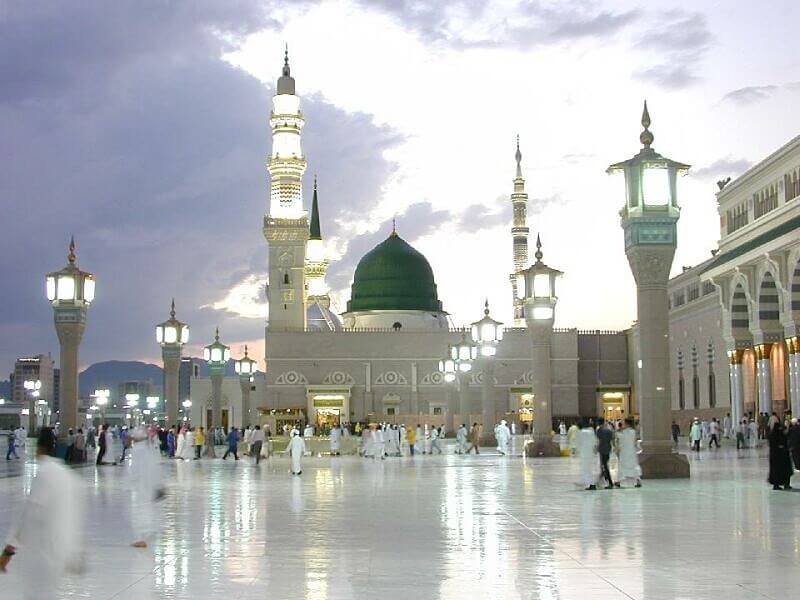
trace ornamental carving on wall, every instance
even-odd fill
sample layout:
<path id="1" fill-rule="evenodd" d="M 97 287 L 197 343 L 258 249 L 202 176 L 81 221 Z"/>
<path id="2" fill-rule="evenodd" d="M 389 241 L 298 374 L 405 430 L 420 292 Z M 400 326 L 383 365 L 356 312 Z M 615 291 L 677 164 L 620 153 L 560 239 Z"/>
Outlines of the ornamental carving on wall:
<path id="1" fill-rule="evenodd" d="M 424 376 L 421 381 L 421 385 L 440 385 L 444 383 L 444 378 L 442 373 L 438 371 L 435 371 Z"/>
<path id="2" fill-rule="evenodd" d="M 521 376 L 514 381 L 515 384 L 529 384 L 533 382 L 533 373 L 530 369 Z"/>
<path id="3" fill-rule="evenodd" d="M 292 371 L 287 371 L 279 375 L 275 381 L 275 385 L 307 385 L 309 380 L 301 373 L 291 370 Z"/>
<path id="4" fill-rule="evenodd" d="M 348 373 L 341 371 L 332 371 L 325 376 L 323 380 L 323 384 L 334 385 L 350 385 L 354 384 L 354 380 L 352 376 Z"/>
<path id="5" fill-rule="evenodd" d="M 408 383 L 406 377 L 396 371 L 386 371 L 378 376 L 375 382 L 376 385 L 404 385 Z"/>
<path id="6" fill-rule="evenodd" d="M 482 371 L 480 372 L 474 372 L 471 376 L 470 385 L 482 385 L 484 380 L 484 372 Z M 496 386 L 498 383 L 497 377 L 493 377 L 493 382 Z"/>

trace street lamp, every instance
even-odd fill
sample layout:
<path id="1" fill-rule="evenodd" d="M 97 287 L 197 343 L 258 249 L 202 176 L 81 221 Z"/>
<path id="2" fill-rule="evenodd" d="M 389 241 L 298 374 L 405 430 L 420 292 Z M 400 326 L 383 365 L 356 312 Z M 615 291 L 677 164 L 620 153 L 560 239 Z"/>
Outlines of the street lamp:
<path id="1" fill-rule="evenodd" d="M 466 334 L 462 333 L 461 341 L 448 347 L 448 357 L 439 363 L 439 369 L 444 375 L 445 383 L 457 382 L 459 391 L 458 414 L 463 418 L 469 416 L 468 397 L 468 380 L 466 375 L 472 368 L 472 364 L 478 355 L 478 346 L 467 340 Z M 455 422 L 450 425 L 455 426 Z M 452 413 L 457 412 L 453 409 Z"/>
<path id="2" fill-rule="evenodd" d="M 493 427 L 496 415 L 496 409 L 493 395 L 494 377 L 494 363 L 492 359 L 497 351 L 497 346 L 503 338 L 504 329 L 502 323 L 491 318 L 487 299 L 485 303 L 484 315 L 482 319 L 471 324 L 471 331 L 472 341 L 477 345 L 482 358 L 483 371 L 482 394 L 482 407 L 483 433 L 486 438 L 493 438 Z"/>
<path id="3" fill-rule="evenodd" d="M 562 272 L 547 265 L 542 261 L 543 256 L 540 236 L 537 235 L 535 258 L 536 262 L 527 269 L 521 272 L 524 290 L 523 297 L 525 318 L 532 343 L 532 356 L 534 428 L 534 437 L 532 443 L 526 444 L 525 451 L 528 456 L 560 457 L 560 447 L 553 441 L 552 434 L 551 354 L 551 348 L 555 309 L 557 301 L 556 283 Z"/>
<path id="4" fill-rule="evenodd" d="M 212 421 L 206 425 L 209 431 L 214 427 L 221 426 L 221 395 L 222 383 L 225 372 L 227 362 L 230 358 L 230 348 L 219 341 L 219 329 L 217 328 L 215 334 L 215 341 L 204 348 L 204 357 L 208 364 L 212 383 Z"/>
<path id="5" fill-rule="evenodd" d="M 108 405 L 110 396 L 110 389 L 95 389 L 93 396 L 94 396 L 96 405 L 100 408 L 101 416 L 101 426 L 105 419 L 105 407 Z"/>
<path id="6" fill-rule="evenodd" d="M 625 203 L 620 212 L 627 258 L 637 286 L 637 314 L 639 333 L 638 341 L 642 366 L 640 370 L 639 403 L 642 444 L 640 463 L 644 477 L 659 478 L 689 477 L 690 471 L 687 457 L 674 452 L 671 437 L 671 406 L 669 373 L 668 280 L 677 242 L 677 224 L 680 214 L 677 198 L 677 176 L 687 172 L 691 166 L 667 158 L 659 154 L 651 147 L 654 137 L 649 129 L 651 118 L 645 101 L 641 122 L 644 129 L 640 135 L 641 149 L 633 158 L 608 166 L 607 173 L 623 172 L 625 181 Z"/>
<path id="7" fill-rule="evenodd" d="M 29 417 L 29 435 L 35 435 L 37 427 L 37 415 L 36 402 L 40 395 L 41 385 L 42 385 L 40 380 L 25 380 L 23 383 L 23 387 L 28 394 L 30 406 L 28 415 Z"/>
<path id="8" fill-rule="evenodd" d="M 253 377 L 257 367 L 257 361 L 249 358 L 247 345 L 245 346 L 244 357 L 236 360 L 234 364 L 235 371 L 239 376 L 242 395 L 242 427 L 250 426 L 251 416 L 250 410 L 251 384 L 255 378 Z"/>
<path id="9" fill-rule="evenodd" d="M 192 405 L 192 401 L 188 399 L 187 399 L 182 402 L 182 404 L 184 411 L 183 421 L 188 421 L 189 419 L 188 415 L 190 414 L 190 409 Z"/>
<path id="10" fill-rule="evenodd" d="M 162 356 L 165 372 L 165 406 L 167 414 L 167 426 L 174 424 L 178 417 L 179 374 L 182 350 L 183 345 L 188 343 L 190 329 L 188 325 L 177 320 L 175 316 L 175 302 L 172 298 L 169 320 L 156 325 L 156 340 L 162 349 Z"/>
<path id="11" fill-rule="evenodd" d="M 78 379 L 79 347 L 86 324 L 86 314 L 88 308 L 95 298 L 96 282 L 92 274 L 80 270 L 77 266 L 74 239 L 70 239 L 68 264 L 59 271 L 49 273 L 46 277 L 46 295 L 54 310 L 54 321 L 60 345 L 60 418 L 62 426 L 59 434 L 63 441 L 70 429 L 76 429 L 78 424 Z"/>

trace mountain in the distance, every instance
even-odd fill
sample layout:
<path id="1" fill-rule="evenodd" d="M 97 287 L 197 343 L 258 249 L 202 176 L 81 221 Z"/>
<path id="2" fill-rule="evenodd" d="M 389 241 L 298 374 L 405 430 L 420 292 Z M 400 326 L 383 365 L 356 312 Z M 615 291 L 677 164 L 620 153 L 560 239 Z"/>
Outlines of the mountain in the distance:
<path id="1" fill-rule="evenodd" d="M 83 398 L 93 393 L 95 389 L 104 388 L 115 388 L 118 384 L 128 381 L 148 381 L 157 386 L 161 386 L 163 379 L 163 369 L 155 365 L 138 361 L 115 361 L 111 360 L 93 364 L 79 374 L 79 393 Z"/>

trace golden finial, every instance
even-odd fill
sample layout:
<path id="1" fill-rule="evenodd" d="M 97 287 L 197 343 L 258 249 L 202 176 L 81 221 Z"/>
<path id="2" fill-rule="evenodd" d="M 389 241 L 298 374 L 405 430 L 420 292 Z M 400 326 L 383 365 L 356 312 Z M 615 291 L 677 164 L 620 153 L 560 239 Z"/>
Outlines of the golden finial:
<path id="1" fill-rule="evenodd" d="M 217 325 L 215 332 L 215 341 L 218 342 L 219 342 L 219 329 Z"/>
<path id="2" fill-rule="evenodd" d="M 488 298 L 485 299 L 485 303 L 484 312 L 485 316 L 489 316 L 490 312 L 489 307 Z"/>
<path id="3" fill-rule="evenodd" d="M 649 113 L 646 100 L 645 99 L 641 122 L 644 129 L 640 135 L 640 141 L 646 149 L 650 147 L 654 140 L 653 134 L 648 130 L 651 123 L 651 119 Z"/>
<path id="4" fill-rule="evenodd" d="M 244 355 L 246 359 L 248 356 L 248 349 L 247 345 L 245 345 L 244 350 Z"/>
<path id="5" fill-rule="evenodd" d="M 537 249 L 534 256 L 537 260 L 537 262 L 541 262 L 542 258 L 543 258 L 543 254 L 541 250 L 542 244 L 540 238 L 540 234 L 537 234 L 536 247 Z"/>
<path id="6" fill-rule="evenodd" d="M 174 297 L 171 302 L 171 306 L 170 315 L 173 320 L 175 317 L 176 312 L 175 311 L 175 304 Z"/>
<path id="7" fill-rule="evenodd" d="M 392 229 L 391 236 L 393 237 L 397 237 L 396 224 L 396 217 L 393 217 L 392 222 Z"/>
<path id="8" fill-rule="evenodd" d="M 71 236 L 71 240 L 69 245 L 69 249 L 68 260 L 70 265 L 74 265 L 76 261 L 75 246 L 74 236 Z"/>

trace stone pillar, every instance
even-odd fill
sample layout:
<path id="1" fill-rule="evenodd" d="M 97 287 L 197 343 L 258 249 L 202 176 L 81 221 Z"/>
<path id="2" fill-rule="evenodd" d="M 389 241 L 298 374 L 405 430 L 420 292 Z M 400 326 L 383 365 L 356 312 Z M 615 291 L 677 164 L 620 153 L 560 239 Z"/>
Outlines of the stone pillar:
<path id="1" fill-rule="evenodd" d="M 459 371 L 457 375 L 458 379 L 459 396 L 458 401 L 458 411 L 461 416 L 462 420 L 467 426 L 468 430 L 471 426 L 471 423 L 469 423 L 471 414 L 471 409 L 469 401 L 469 374 Z"/>
<path id="2" fill-rule="evenodd" d="M 251 405 L 251 385 L 250 376 L 240 376 L 240 382 L 242 397 L 242 427 L 244 428 L 252 424 Z"/>
<path id="3" fill-rule="evenodd" d="M 800 417 L 800 338 L 796 337 L 786 339 L 786 345 L 788 353 L 789 378 L 790 396 L 790 407 L 793 417 Z"/>
<path id="4" fill-rule="evenodd" d="M 179 408 L 180 404 L 179 393 L 179 375 L 181 356 L 180 346 L 164 345 L 162 348 L 162 358 L 164 366 L 165 376 L 165 381 L 164 400 L 167 423 L 167 427 L 179 424 Z"/>
<path id="5" fill-rule="evenodd" d="M 643 475 L 647 478 L 676 478 L 689 477 L 690 472 L 688 460 L 684 455 L 673 452 L 673 443 L 671 439 L 671 426 L 672 416 L 670 395 L 669 364 L 668 294 L 667 287 L 669 273 L 675 249 L 673 244 L 657 245 L 631 245 L 626 248 L 626 254 L 637 285 L 637 306 L 641 366 L 640 373 L 639 404 L 642 453 L 640 459 Z"/>
<path id="6" fill-rule="evenodd" d="M 755 346 L 757 362 L 758 404 L 757 412 L 764 412 L 772 414 L 773 409 L 772 394 L 772 383 L 770 354 L 773 345 L 769 343 L 763 343 Z"/>
<path id="7" fill-rule="evenodd" d="M 483 376 L 482 387 L 482 421 L 483 429 L 482 434 L 486 444 L 494 444 L 494 429 L 496 414 L 494 398 L 494 361 L 492 357 L 484 357 L 481 359 Z"/>
<path id="8" fill-rule="evenodd" d="M 61 313 L 57 310 L 55 318 L 55 324 L 60 345 L 60 437 L 63 441 L 66 437 L 70 428 L 76 431 L 78 424 L 78 396 L 79 392 L 78 381 L 79 347 L 85 328 L 85 311 L 81 311 L 81 317 L 75 322 L 67 322 L 60 320 Z M 34 424 L 36 419 L 34 410 L 32 410 Z M 30 431 L 30 435 L 35 435 L 35 431 Z"/>
<path id="9" fill-rule="evenodd" d="M 734 350 L 729 353 L 730 361 L 730 369 L 729 373 L 731 396 L 730 400 L 731 408 L 731 418 L 734 428 L 739 424 L 744 416 L 744 390 L 742 374 L 742 368 L 743 350 Z"/>
<path id="10" fill-rule="evenodd" d="M 534 438 L 532 447 L 526 447 L 526 456 L 561 457 L 559 446 L 553 441 L 552 430 L 552 398 L 551 375 L 551 346 L 553 323 L 553 319 L 536 320 L 530 317 L 527 322 L 532 338 L 532 382 L 534 418 L 533 424 L 534 430 Z"/>
<path id="11" fill-rule="evenodd" d="M 220 366 L 216 365 L 209 365 L 211 382 L 212 382 L 212 423 L 210 427 L 218 427 L 222 426 L 221 413 L 222 385 L 225 369 L 225 364 Z"/>

